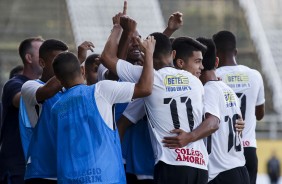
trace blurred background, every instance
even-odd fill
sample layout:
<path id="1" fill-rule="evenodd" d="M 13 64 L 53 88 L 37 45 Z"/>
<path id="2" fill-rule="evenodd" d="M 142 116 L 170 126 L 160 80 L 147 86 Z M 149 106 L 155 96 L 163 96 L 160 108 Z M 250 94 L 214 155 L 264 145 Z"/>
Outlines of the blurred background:
<path id="1" fill-rule="evenodd" d="M 266 162 L 274 151 L 280 160 L 282 160 L 282 121 L 281 117 L 282 109 L 282 61 L 282 15 L 281 11 L 282 7 L 282 0 L 172 0 L 144 0 L 140 1 L 134 0 L 128 0 L 128 15 L 134 18 L 138 24 L 137 28 L 140 34 L 144 37 L 153 32 L 157 31 L 162 32 L 166 25 L 168 18 L 173 12 L 178 11 L 183 12 L 184 26 L 174 34 L 173 37 L 184 36 L 190 36 L 195 38 L 200 36 L 211 37 L 215 33 L 221 30 L 228 30 L 234 33 L 237 37 L 238 56 L 236 61 L 240 64 L 246 65 L 261 72 L 264 80 L 266 99 L 266 115 L 264 119 L 257 123 L 258 155 L 259 159 L 259 172 L 258 183 L 268 183 L 268 179 L 266 175 Z M 54 38 L 62 40 L 68 44 L 71 51 L 76 52 L 77 46 L 86 40 L 94 43 L 96 53 L 101 53 L 112 26 L 112 17 L 117 13 L 122 11 L 123 4 L 123 0 L 52 0 L 45 1 L 40 0 L 0 0 L 0 96 L 2 93 L 2 88 L 4 84 L 8 79 L 10 70 L 17 65 L 22 64 L 17 50 L 20 42 L 27 37 L 37 36 L 41 36 L 45 39 Z"/>

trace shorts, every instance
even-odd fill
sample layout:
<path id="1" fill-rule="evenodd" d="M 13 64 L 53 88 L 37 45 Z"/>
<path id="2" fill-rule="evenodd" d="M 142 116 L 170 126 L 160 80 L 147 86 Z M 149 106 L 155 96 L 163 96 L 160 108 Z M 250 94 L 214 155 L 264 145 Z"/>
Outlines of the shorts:
<path id="1" fill-rule="evenodd" d="M 160 161 L 155 165 L 154 172 L 154 179 L 156 184 L 184 184 L 206 184 L 208 180 L 208 171 L 206 170 L 196 168 L 188 166 L 182 166 L 170 165 L 165 163 L 161 161 Z"/>

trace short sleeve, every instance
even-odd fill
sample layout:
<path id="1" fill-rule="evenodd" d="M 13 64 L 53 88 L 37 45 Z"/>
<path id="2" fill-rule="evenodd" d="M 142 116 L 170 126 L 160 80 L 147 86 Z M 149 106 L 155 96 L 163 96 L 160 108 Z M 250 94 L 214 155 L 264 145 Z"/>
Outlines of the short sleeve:
<path id="1" fill-rule="evenodd" d="M 145 113 L 144 105 L 144 101 L 141 97 L 140 99 L 137 99 L 133 101 L 129 104 L 128 105 L 124 112 L 123 111 L 123 115 L 133 123 L 135 124 L 136 123 L 142 118 L 144 117 Z"/>
<path id="2" fill-rule="evenodd" d="M 219 90 L 218 92 L 217 88 L 213 87 L 210 85 L 205 85 L 204 88 L 204 114 L 208 113 L 213 115 L 219 118 L 220 120 L 220 114 L 219 97 Z"/>
<path id="3" fill-rule="evenodd" d="M 109 104 L 121 103 L 130 102 L 133 96 L 135 85 L 134 83 L 126 82 L 119 82 L 107 80 L 105 80 L 97 83 L 96 82 L 95 99 L 98 95 L 99 96 L 105 99 Z"/>
<path id="4" fill-rule="evenodd" d="M 119 77 L 122 81 L 126 81 L 130 82 L 137 83 L 141 75 L 142 71 L 142 66 L 137 66 L 123 60 L 119 59 L 117 65 L 117 73 Z"/>
<path id="5" fill-rule="evenodd" d="M 3 95 L 1 96 L 5 96 L 6 100 L 7 101 L 9 106 L 12 105 L 12 101 L 14 97 L 17 93 L 21 92 L 22 83 L 19 81 L 17 81 L 13 79 L 12 79 L 8 81 L 5 85 L 3 89 Z"/>
<path id="6" fill-rule="evenodd" d="M 264 86 L 262 77 L 260 73 L 258 73 L 259 77 L 258 75 L 257 80 L 259 80 L 259 86 L 258 97 L 256 102 L 256 106 L 257 106 L 261 105 L 265 103 L 265 97 Z"/>
<path id="7" fill-rule="evenodd" d="M 38 104 L 37 100 L 36 99 L 36 91 L 37 91 L 39 87 L 43 86 L 43 84 L 41 84 L 38 82 L 34 80 L 30 80 L 23 84 L 21 92 L 25 103 L 28 105 L 33 106 Z"/>

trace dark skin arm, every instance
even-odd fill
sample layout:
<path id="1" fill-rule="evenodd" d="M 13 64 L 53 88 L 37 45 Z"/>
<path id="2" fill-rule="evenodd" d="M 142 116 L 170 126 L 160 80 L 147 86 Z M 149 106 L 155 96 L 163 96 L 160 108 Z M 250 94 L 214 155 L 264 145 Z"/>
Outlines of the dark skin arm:
<path id="1" fill-rule="evenodd" d="M 219 127 L 219 119 L 216 117 L 212 115 L 207 113 L 206 115 L 206 119 L 202 122 L 200 126 L 199 126 L 191 132 L 185 132 L 184 130 L 180 129 L 175 129 L 170 132 L 178 134 L 177 136 L 171 137 L 164 137 L 163 144 L 164 142 L 164 146 L 173 149 L 183 147 L 187 145 L 192 142 L 194 142 L 198 140 L 208 136 L 215 132 Z"/>
<path id="2" fill-rule="evenodd" d="M 89 41 L 85 41 L 80 45 L 78 47 L 78 58 L 81 64 L 82 63 L 86 60 L 87 55 L 87 51 L 90 50 L 92 52 L 93 52 L 93 48 L 95 47 L 93 43 Z"/>
<path id="3" fill-rule="evenodd" d="M 149 36 L 145 41 L 141 42 L 140 38 L 132 38 L 137 40 L 141 47 L 141 49 L 144 53 L 144 63 L 142 72 L 139 81 L 135 84 L 134 95 L 133 93 L 133 98 L 138 98 L 150 95 L 152 90 L 153 82 L 153 54 L 155 46 L 155 39 L 151 36 Z M 120 25 L 114 25 L 112 32 L 106 44 L 101 56 L 103 65 L 109 69 L 112 72 L 117 75 L 116 65 L 117 65 L 118 58 L 116 52 L 117 54 L 118 45 L 120 36 L 122 31 Z M 128 17 L 126 17 L 128 25 L 129 24 L 134 25 L 133 23 L 135 23 L 135 27 L 136 27 L 136 22 Z"/>
<path id="4" fill-rule="evenodd" d="M 46 82 L 46 84 L 38 88 L 38 90 L 36 92 L 36 99 L 38 103 L 43 102 L 43 101 L 52 97 L 62 89 L 62 86 L 59 80 L 54 76 Z"/>
<path id="5" fill-rule="evenodd" d="M 183 26 L 183 22 L 182 13 L 178 12 L 176 12 L 172 14 L 169 18 L 168 23 L 166 28 L 163 32 L 163 34 L 169 37 L 171 37 L 172 34 L 182 26 Z"/>
<path id="6" fill-rule="evenodd" d="M 123 115 L 122 115 L 118 121 L 117 124 L 118 129 L 121 143 L 122 141 L 124 136 L 127 129 L 128 128 L 132 125 L 132 122 L 127 118 Z"/>
<path id="7" fill-rule="evenodd" d="M 127 41 L 124 37 L 126 36 L 122 35 L 125 33 L 124 32 L 123 30 L 122 34 L 120 41 L 121 44 L 119 44 L 117 52 L 117 57 L 124 60 L 126 59 L 127 51 L 128 48 Z M 127 7 L 127 1 L 124 1 L 124 5 L 122 14 L 121 12 L 117 14 L 112 18 L 113 24 L 114 25 L 120 25 L 120 17 L 124 15 L 126 15 Z M 119 79 L 118 76 L 109 70 L 105 73 L 105 78 L 108 80 L 117 80 Z M 126 47 L 123 47 L 124 46 Z"/>
<path id="8" fill-rule="evenodd" d="M 264 117 L 265 111 L 265 104 L 260 105 L 256 106 L 255 112 L 256 118 L 258 121 L 262 119 Z"/>

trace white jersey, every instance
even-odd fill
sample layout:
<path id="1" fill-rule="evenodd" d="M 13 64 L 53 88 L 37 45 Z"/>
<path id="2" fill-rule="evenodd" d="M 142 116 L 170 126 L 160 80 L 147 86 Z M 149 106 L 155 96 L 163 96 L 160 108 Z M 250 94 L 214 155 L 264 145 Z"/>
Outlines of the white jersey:
<path id="1" fill-rule="evenodd" d="M 204 98 L 204 113 L 208 113 L 213 115 L 219 118 L 220 122 L 219 129 L 214 133 L 207 138 L 207 146 L 209 157 L 209 163 L 208 168 L 209 172 L 209 177 L 208 181 L 213 179 L 220 173 L 237 167 L 241 167 L 245 165 L 245 160 L 241 138 L 236 131 L 235 128 L 236 119 L 241 113 L 239 105 L 239 101 L 236 95 L 233 90 L 221 81 L 208 81 L 204 86 L 205 93 Z"/>
<path id="2" fill-rule="evenodd" d="M 255 136 L 256 121 L 255 110 L 256 106 L 264 104 L 265 100 L 264 91 L 264 87 L 262 77 L 258 71 L 254 70 L 242 65 L 238 65 L 234 66 L 224 66 L 217 69 L 216 72 L 217 76 L 221 78 L 228 86 L 232 88 L 240 100 L 240 106 L 243 118 L 245 122 L 245 127 L 243 131 L 243 147 L 256 147 L 256 134 Z"/>
<path id="3" fill-rule="evenodd" d="M 107 110 L 112 108 L 112 103 L 122 103 L 130 101 L 133 95 L 134 89 L 135 84 L 127 82 L 121 83 L 114 81 L 105 80 L 100 82 L 96 83 L 94 97 L 97 104 L 98 109 L 103 119 L 107 124 L 109 128 L 113 129 L 113 119 L 112 112 Z M 35 80 L 31 80 L 24 83 L 21 91 L 23 99 L 25 103 L 28 116 L 32 127 L 35 127 L 42 110 L 42 104 L 36 101 L 36 93 L 37 89 L 45 84 L 40 83 Z M 38 109 L 34 108 L 38 105 Z M 124 94 L 118 96 L 117 94 Z"/>
<path id="4" fill-rule="evenodd" d="M 163 138 L 169 136 L 175 136 L 176 134 L 169 133 L 172 130 L 178 128 L 190 133 L 194 129 L 199 126 L 202 121 L 203 109 L 203 98 L 204 90 L 200 80 L 187 71 L 177 69 L 170 67 L 166 67 L 154 72 L 154 81 L 152 94 L 149 96 L 144 98 L 146 112 L 150 126 L 152 144 L 155 156 L 155 164 L 160 160 L 171 165 L 177 165 L 188 166 L 207 170 L 208 160 L 207 150 L 202 139 L 189 144 L 184 147 L 176 149 L 170 149 L 164 146 L 162 142 Z M 117 72 L 120 79 L 124 81 L 137 82 L 141 74 L 142 70 L 142 66 L 135 66 L 123 60 L 119 60 L 117 64 Z"/>

